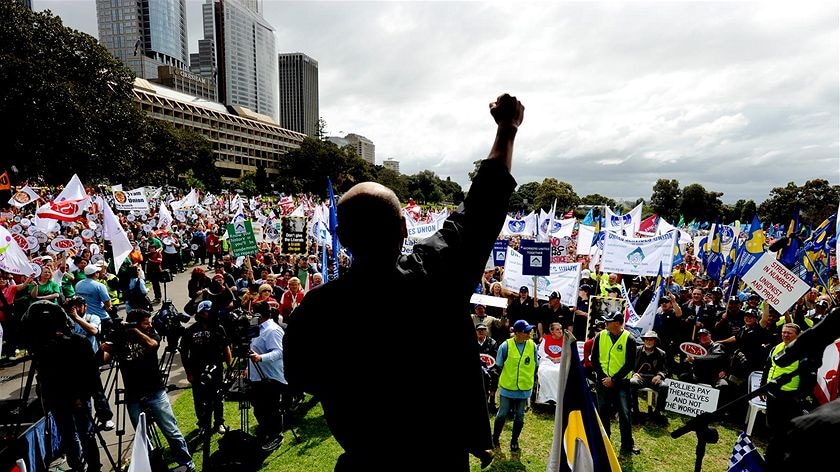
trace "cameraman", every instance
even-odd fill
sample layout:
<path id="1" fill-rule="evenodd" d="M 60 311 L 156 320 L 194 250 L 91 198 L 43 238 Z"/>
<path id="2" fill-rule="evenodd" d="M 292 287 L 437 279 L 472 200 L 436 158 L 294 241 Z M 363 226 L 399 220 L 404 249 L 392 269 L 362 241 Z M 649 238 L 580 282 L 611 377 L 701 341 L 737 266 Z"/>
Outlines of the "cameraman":
<path id="1" fill-rule="evenodd" d="M 185 439 L 179 429 L 171 407 L 159 368 L 159 362 L 157 351 L 161 339 L 152 326 L 150 312 L 138 309 L 126 314 L 126 324 L 114 326 L 114 342 L 104 342 L 101 348 L 107 362 L 113 355 L 119 360 L 124 384 L 127 409 L 132 424 L 135 428 L 142 410 L 155 421 L 170 445 L 172 455 L 185 472 L 195 472 L 195 467 Z"/>
<path id="2" fill-rule="evenodd" d="M 93 351 L 87 340 L 73 333 L 67 316 L 59 306 L 50 302 L 41 301 L 31 304 L 22 323 L 29 342 L 28 348 L 34 353 L 34 366 L 38 374 L 38 386 L 44 410 L 53 414 L 61 441 L 61 449 L 66 455 L 68 464 L 75 470 L 91 472 L 100 472 L 101 464 L 91 414 L 91 397 L 101 385 L 98 367 Z"/>
<path id="3" fill-rule="evenodd" d="M 199 429 L 199 436 L 203 436 L 210 431 L 211 416 L 215 416 L 214 430 L 223 435 L 227 430 L 224 421 L 224 408 L 223 397 L 220 393 L 223 381 L 223 362 L 230 368 L 232 361 L 230 343 L 225 330 L 219 323 L 217 314 L 213 309 L 212 301 L 203 301 L 197 306 L 196 322 L 188 327 L 181 345 L 181 356 L 188 380 L 193 387 L 194 406 Z"/>
<path id="4" fill-rule="evenodd" d="M 249 379 L 252 383 L 251 390 L 251 400 L 254 410 L 254 415 L 258 423 L 257 432 L 262 442 L 262 450 L 269 451 L 276 449 L 280 444 L 283 438 L 283 417 L 281 408 L 281 399 L 286 390 L 287 384 L 284 373 L 283 358 L 283 341 L 284 331 L 272 318 L 278 315 L 276 309 L 269 309 L 265 304 L 259 312 L 259 335 L 251 341 L 249 356 Z"/>

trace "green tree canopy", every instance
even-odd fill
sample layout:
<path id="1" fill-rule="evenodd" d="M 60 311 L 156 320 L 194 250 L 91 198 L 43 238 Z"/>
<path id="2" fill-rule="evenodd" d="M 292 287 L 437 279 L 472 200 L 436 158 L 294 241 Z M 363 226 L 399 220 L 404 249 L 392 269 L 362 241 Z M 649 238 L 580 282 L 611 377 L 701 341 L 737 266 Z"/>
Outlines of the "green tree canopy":
<path id="1" fill-rule="evenodd" d="M 580 198 L 569 183 L 560 181 L 554 178 L 547 178 L 538 186 L 534 208 L 541 208 L 549 212 L 556 198 L 557 202 L 556 209 L 559 212 L 573 208 L 580 204 Z"/>
<path id="2" fill-rule="evenodd" d="M 674 179 L 658 179 L 654 186 L 650 201 L 650 205 L 653 212 L 669 221 L 670 223 L 675 224 L 679 220 L 680 206 L 682 195 L 678 181 Z"/>
<path id="3" fill-rule="evenodd" d="M 797 186 L 794 182 L 790 182 L 784 187 L 776 187 L 772 189 L 768 198 L 758 208 L 759 215 L 763 223 L 788 223 L 795 208 L 800 210 L 800 223 L 807 225 L 817 225 L 837 210 L 840 197 L 840 185 L 830 185 L 828 181 L 823 179 L 808 180 L 803 186 Z"/>

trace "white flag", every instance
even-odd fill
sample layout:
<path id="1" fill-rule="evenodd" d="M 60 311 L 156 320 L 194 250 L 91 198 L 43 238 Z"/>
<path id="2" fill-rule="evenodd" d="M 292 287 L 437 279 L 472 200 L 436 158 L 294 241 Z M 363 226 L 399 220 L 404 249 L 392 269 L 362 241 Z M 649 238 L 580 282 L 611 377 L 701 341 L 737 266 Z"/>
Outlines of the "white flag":
<path id="1" fill-rule="evenodd" d="M 171 213 L 166 206 L 165 203 L 161 202 L 159 210 L 158 219 L 158 228 L 168 228 L 171 224 L 173 222 L 173 218 Z"/>
<path id="2" fill-rule="evenodd" d="M 137 423 L 128 472 L 152 472 L 150 457 L 151 446 L 147 432 L 145 412 L 141 412 Z"/>
<path id="3" fill-rule="evenodd" d="M 15 207 L 20 208 L 28 204 L 37 200 L 39 196 L 31 187 L 27 186 L 18 191 L 14 193 L 12 197 L 8 202 L 10 205 L 14 205 Z"/>
<path id="4" fill-rule="evenodd" d="M 32 275 L 34 271 L 25 253 L 21 248 L 8 230 L 4 227 L 0 225 L 0 270 L 14 274 L 23 275 Z"/>
<path id="5" fill-rule="evenodd" d="M 127 258 L 133 247 L 119 221 L 107 203 L 103 203 L 103 235 L 105 239 L 111 242 L 113 252 L 115 273 L 118 273 L 123 262 Z"/>

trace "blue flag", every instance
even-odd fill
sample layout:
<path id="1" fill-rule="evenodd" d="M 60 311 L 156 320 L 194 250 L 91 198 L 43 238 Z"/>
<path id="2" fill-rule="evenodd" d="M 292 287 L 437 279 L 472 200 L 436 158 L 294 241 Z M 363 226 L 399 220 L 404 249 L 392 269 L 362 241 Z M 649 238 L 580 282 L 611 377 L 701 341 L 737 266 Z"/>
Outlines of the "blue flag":
<path id="1" fill-rule="evenodd" d="M 592 394 L 586 379 L 576 346 L 571 342 L 572 338 L 566 335 L 564 342 L 564 346 L 562 359 L 560 384 L 561 388 L 555 415 L 555 428 L 549 468 L 562 472 L 572 472 L 573 470 L 612 471 L 621 471 L 614 449 L 601 423 L 593 401 Z"/>
<path id="2" fill-rule="evenodd" d="M 581 224 L 585 225 L 592 226 L 594 222 L 593 211 L 591 208 L 585 217 L 582 221 Z"/>
<path id="3" fill-rule="evenodd" d="M 766 467 L 766 463 L 761 455 L 747 435 L 743 432 L 741 432 L 734 446 L 732 454 L 727 472 L 763 472 Z"/>
<path id="4" fill-rule="evenodd" d="M 799 240 L 795 238 L 799 230 L 799 210 L 797 207 L 793 212 L 790 224 L 785 235 L 789 238 L 787 243 L 777 254 L 777 259 L 784 265 L 790 269 L 792 269 L 797 262 L 800 248 Z"/>
<path id="5" fill-rule="evenodd" d="M 750 227 L 749 235 L 739 249 L 739 253 L 736 259 L 734 273 L 738 278 L 742 278 L 762 255 L 764 255 L 766 238 L 761 223 L 755 214 Z"/>
<path id="6" fill-rule="evenodd" d="M 338 278 L 339 274 L 339 259 L 340 243 L 339 243 L 336 230 L 337 226 L 337 206 L 332 184 L 330 179 L 328 176 L 328 184 L 329 200 L 330 204 L 329 208 L 329 227 L 332 243 L 333 269 L 328 280 L 334 280 Z"/>

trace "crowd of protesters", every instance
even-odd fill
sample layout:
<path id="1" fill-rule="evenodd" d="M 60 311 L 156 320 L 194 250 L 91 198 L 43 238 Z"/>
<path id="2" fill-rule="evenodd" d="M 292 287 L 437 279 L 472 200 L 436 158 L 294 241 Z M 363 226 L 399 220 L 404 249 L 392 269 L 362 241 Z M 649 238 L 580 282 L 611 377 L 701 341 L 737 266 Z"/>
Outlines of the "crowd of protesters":
<path id="1" fill-rule="evenodd" d="M 141 285 L 144 296 L 149 286 L 149 312 L 160 306 L 164 297 L 162 287 L 174 274 L 190 271 L 188 286 L 190 302 L 182 309 L 191 315 L 203 301 L 210 301 L 215 320 L 237 310 L 267 314 L 279 325 L 288 320 L 309 291 L 349 269 L 351 258 L 344 250 L 335 256 L 327 238 L 316 238 L 310 226 L 302 253 L 284 252 L 281 236 L 266 232 L 253 255 L 234 257 L 225 226 L 238 217 L 262 222 L 265 228 L 275 227 L 282 216 L 293 214 L 311 218 L 317 207 L 311 197 L 292 199 L 261 198 L 241 199 L 237 208 L 227 198 L 208 196 L 194 208 L 176 211 L 174 220 L 162 225 L 163 216 L 154 209 L 161 203 L 177 201 L 181 194 L 152 200 L 148 211 L 119 211 L 115 214 L 133 247 L 122 265 L 115 268 L 111 245 L 102 234 L 102 205 L 113 205 L 112 196 L 99 194 L 87 212 L 71 220 L 40 224 L 32 206 L 7 208 L 0 213 L 0 223 L 29 257 L 34 273 L 24 275 L 0 270 L 0 324 L 3 330 L 2 358 L 25 357 L 27 342 L 20 323 L 31 303 L 46 302 L 68 307 L 76 332 L 87 337 L 96 352 L 97 341 L 104 339 L 123 306 L 131 309 L 130 292 Z M 839 287 L 835 268 L 826 272 L 827 279 L 811 289 L 783 314 L 741 284 L 734 287 L 711 278 L 689 243 L 684 258 L 667 276 L 652 330 L 634 338 L 635 362 L 628 377 L 616 381 L 630 389 L 632 402 L 618 402 L 619 417 L 640 421 L 635 393 L 638 388 L 656 388 L 660 395 L 652 418 L 659 424 L 668 424 L 663 411 L 666 378 L 710 385 L 720 391 L 720 404 L 745 393 L 750 374 L 762 370 L 766 379 L 773 366 L 768 357 L 783 341 L 784 330 L 800 332 L 820 321 L 838 303 L 833 294 Z M 516 293 L 503 287 L 504 267 L 488 268 L 477 282 L 476 292 L 508 299 L 504 307 L 475 304 L 473 317 L 482 345 L 489 336 L 498 347 L 514 337 L 514 326 L 528 327 L 541 359 L 557 359 L 563 348 L 552 325 L 573 331 L 578 339 L 590 343 L 583 361 L 595 386 L 606 372 L 591 355 L 594 337 L 614 319 L 610 314 L 589 310 L 592 297 L 622 297 L 621 285 L 627 286 L 627 299 L 637 312 L 642 312 L 656 292 L 655 278 L 602 272 L 599 264 L 591 264 L 589 256 L 577 256 L 583 266 L 577 300 L 562 300 L 556 291 L 546 300 L 537 300 L 525 285 Z M 784 396 L 804 411 L 813 408 L 817 365 L 803 365 L 794 392 Z M 505 398 L 505 384 L 499 382 L 500 369 L 489 369 L 488 408 L 496 413 L 497 395 Z M 696 357 L 681 351 L 680 346 L 687 341 L 702 345 L 707 354 Z M 622 423 L 623 451 L 638 452 Z M 73 240 L 71 247 L 50 244 L 57 239 Z M 111 418 L 103 410 L 100 427 L 107 428 Z M 529 398 L 536 400 L 540 382 L 535 381 Z M 518 236 L 508 240 L 511 247 L 518 247 Z M 482 352 L 495 357 L 492 349 L 483 348 Z M 744 416 L 736 409 L 733 418 Z M 220 422 L 216 430 L 226 430 Z"/>

